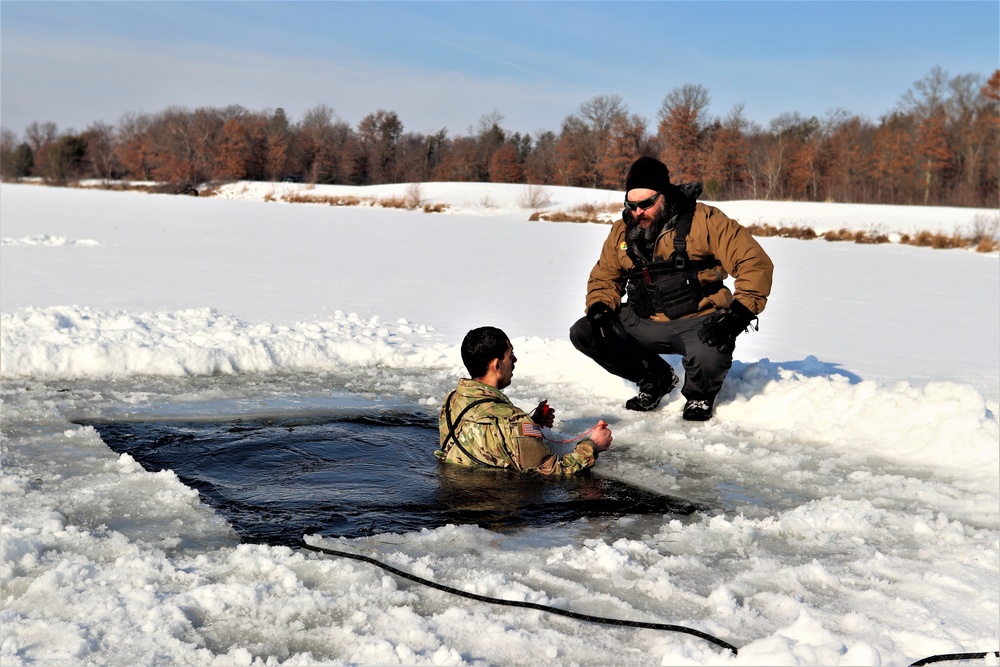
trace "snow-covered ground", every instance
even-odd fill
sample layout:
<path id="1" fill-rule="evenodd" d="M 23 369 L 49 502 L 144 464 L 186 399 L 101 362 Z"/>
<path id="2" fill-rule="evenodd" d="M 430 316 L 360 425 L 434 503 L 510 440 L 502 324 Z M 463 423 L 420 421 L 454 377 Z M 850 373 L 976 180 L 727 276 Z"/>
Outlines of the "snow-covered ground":
<path id="1" fill-rule="evenodd" d="M 713 421 L 690 425 L 679 418 L 683 400 L 675 394 L 658 412 L 640 415 L 622 409 L 633 389 L 574 351 L 566 331 L 582 313 L 586 280 L 608 226 L 528 221 L 522 185 L 423 184 L 424 201 L 449 204 L 446 213 L 282 203 L 284 190 L 375 197 L 406 196 L 408 186 L 311 187 L 293 184 L 234 184 L 211 199 L 4 184 L 0 190 L 0 377 L 2 381 L 2 539 L 0 543 L 0 665 L 24 664 L 906 664 L 933 654 L 998 650 L 1000 639 L 1000 268 L 996 253 L 761 238 L 776 266 L 774 290 L 758 331 L 742 336 Z M 114 455 L 93 429 L 72 423 L 82 418 L 169 414 L 222 415 L 329 410 L 348 403 L 433 410 L 463 373 L 457 347 L 468 328 L 497 325 L 511 335 L 519 360 L 509 396 L 523 406 L 545 398 L 557 409 L 556 431 L 572 436 L 605 417 L 616 435 L 597 472 L 718 508 L 686 520 L 651 517 L 579 522 L 501 534 L 467 525 L 350 540 L 325 540 L 323 545 L 369 555 L 434 581 L 483 595 L 541 603 L 588 614 L 693 627 L 741 647 L 737 657 L 689 635 L 588 624 L 538 612 L 483 605 L 397 579 L 371 565 L 277 547 L 240 544 L 229 526 L 170 472 L 147 473 L 127 455 Z M 721 202 L 719 208 L 743 222 L 904 232 L 957 230 L 997 211 L 778 202 Z M 551 209 L 620 200 L 623 193 L 550 187 Z"/>

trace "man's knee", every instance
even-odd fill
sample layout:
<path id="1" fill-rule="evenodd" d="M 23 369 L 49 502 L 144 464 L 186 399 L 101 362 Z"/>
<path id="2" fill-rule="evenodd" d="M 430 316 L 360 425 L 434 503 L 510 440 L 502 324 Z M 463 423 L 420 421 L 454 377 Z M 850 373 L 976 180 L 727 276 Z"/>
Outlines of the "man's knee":
<path id="1" fill-rule="evenodd" d="M 704 369 L 706 372 L 713 373 L 721 371 L 724 375 L 731 368 L 733 356 L 733 348 L 721 349 L 706 345 L 700 345 L 696 346 L 689 346 L 686 355 L 692 363 Z"/>

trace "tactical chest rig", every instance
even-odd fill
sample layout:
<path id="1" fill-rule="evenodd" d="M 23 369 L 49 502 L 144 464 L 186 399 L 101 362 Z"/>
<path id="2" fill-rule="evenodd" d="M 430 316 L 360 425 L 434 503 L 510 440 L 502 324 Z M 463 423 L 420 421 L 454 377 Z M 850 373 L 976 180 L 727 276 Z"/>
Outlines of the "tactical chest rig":
<path id="1" fill-rule="evenodd" d="M 473 408 L 483 403 L 502 403 L 501 399 L 490 397 L 482 398 L 471 402 L 460 411 L 457 418 L 453 420 L 451 408 L 452 399 L 457 392 L 453 390 L 445 400 L 445 414 L 448 433 L 439 450 L 441 459 L 445 457 L 452 446 L 456 446 L 469 460 L 477 465 L 486 466 L 491 466 L 489 462 L 484 461 L 466 449 L 461 443 L 457 434 L 457 429 L 461 426 L 463 417 Z M 501 455 L 510 467 L 514 467 L 510 450 L 501 431 Z"/>
<path id="2" fill-rule="evenodd" d="M 626 273 L 628 302 L 639 317 L 647 318 L 656 313 L 662 313 L 672 320 L 697 311 L 701 300 L 723 288 L 723 281 L 702 284 L 696 275 L 701 271 L 722 265 L 714 256 L 692 261 L 688 256 L 686 246 L 692 223 L 694 209 L 693 202 L 691 208 L 675 216 L 675 226 L 674 251 L 668 259 L 655 259 L 655 240 L 653 246 L 654 260 L 647 258 L 633 242 L 629 244 L 626 251 L 635 267 Z"/>

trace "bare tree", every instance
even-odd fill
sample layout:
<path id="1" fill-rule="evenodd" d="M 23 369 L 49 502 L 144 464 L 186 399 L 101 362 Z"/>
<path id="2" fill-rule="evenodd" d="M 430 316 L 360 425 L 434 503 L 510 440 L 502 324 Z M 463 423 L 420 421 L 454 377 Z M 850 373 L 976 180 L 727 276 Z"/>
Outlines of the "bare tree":
<path id="1" fill-rule="evenodd" d="M 744 104 L 736 104 L 723 119 L 716 120 L 707 139 L 703 176 L 705 180 L 705 193 L 710 196 L 743 196 L 742 186 L 746 180 L 749 146 L 747 137 L 750 126 L 744 116 Z"/>
<path id="2" fill-rule="evenodd" d="M 362 119 L 358 127 L 358 135 L 364 159 L 364 183 L 383 183 L 396 181 L 396 158 L 397 144 L 403 130 L 403 125 L 395 112 L 379 110 Z"/>
<path id="3" fill-rule="evenodd" d="M 534 147 L 529 154 L 525 156 L 525 177 L 527 182 L 542 185 L 552 184 L 556 182 L 557 166 L 557 149 L 558 139 L 553 131 L 538 131 L 535 136 Z"/>
<path id="4" fill-rule="evenodd" d="M 494 154 L 505 144 L 508 135 L 502 126 L 505 119 L 504 115 L 496 110 L 483 115 L 479 120 L 476 136 L 477 147 L 475 173 L 474 180 L 483 182 L 491 180 L 491 168 Z M 509 154 L 505 157 L 501 157 L 501 162 L 508 162 Z"/>
<path id="5" fill-rule="evenodd" d="M 905 109 L 914 115 L 917 121 L 917 149 L 922 161 L 924 189 L 923 200 L 924 205 L 930 203 L 932 187 L 941 190 L 943 169 L 948 165 L 951 157 L 947 139 L 946 99 L 948 82 L 946 73 L 941 67 L 934 67 L 929 74 L 914 83 L 912 88 L 905 94 L 902 103 Z"/>
<path id="6" fill-rule="evenodd" d="M 977 204 L 980 183 L 986 180 L 983 158 L 991 143 L 996 144 L 997 126 L 996 105 L 984 93 L 985 85 L 984 78 L 977 74 L 967 74 L 954 77 L 949 81 L 950 97 L 947 103 L 955 151 L 959 163 L 956 167 L 960 181 L 957 197 L 962 204 Z"/>
<path id="7" fill-rule="evenodd" d="M 660 155 L 662 161 L 667 164 L 672 174 L 676 174 L 678 180 L 702 179 L 704 157 L 703 132 L 710 123 L 707 114 L 710 98 L 708 90 L 700 84 L 686 84 L 669 92 L 662 103 L 659 113 L 658 135 L 663 148 Z"/>
<path id="8" fill-rule="evenodd" d="M 100 121 L 90 124 L 84 134 L 87 142 L 87 156 L 95 175 L 105 181 L 116 178 L 120 169 L 116 155 L 117 141 L 115 128 L 109 124 Z"/>
<path id="9" fill-rule="evenodd" d="M 819 126 L 819 122 L 815 117 L 807 119 L 796 112 L 782 114 L 771 121 L 767 138 L 767 149 L 764 153 L 760 171 L 764 175 L 765 199 L 779 198 L 801 193 L 812 180 L 816 157 L 808 152 L 815 146 L 812 142 Z"/>
<path id="10" fill-rule="evenodd" d="M 153 179 L 152 173 L 154 157 L 154 149 L 150 132 L 152 124 L 152 117 L 147 114 L 137 114 L 129 111 L 119 120 L 117 154 L 118 159 L 128 173 L 134 178 L 146 181 Z"/>
<path id="11" fill-rule="evenodd" d="M 20 178 L 24 174 L 18 174 L 15 165 L 15 154 L 18 141 L 17 135 L 11 129 L 5 128 L 0 128 L 0 178 L 7 180 Z"/>
<path id="12" fill-rule="evenodd" d="M 616 130 L 624 131 L 631 128 L 627 107 L 619 95 L 599 95 L 581 103 L 576 113 L 564 119 L 558 148 L 562 173 L 560 180 L 563 184 L 591 187 L 619 187 L 620 175 L 615 174 L 609 181 L 609 156 L 613 151 L 614 134 Z"/>
<path id="13" fill-rule="evenodd" d="M 332 108 L 326 105 L 318 105 L 306 111 L 297 128 L 298 151 L 297 156 L 300 174 L 311 183 L 345 183 L 348 179 L 349 169 L 345 159 L 346 147 L 353 133 L 348 123 L 340 119 Z"/>
<path id="14" fill-rule="evenodd" d="M 57 125 L 51 121 L 40 123 L 36 121 L 30 124 L 25 130 L 25 140 L 36 154 L 41 147 L 48 143 L 55 141 L 59 135 Z"/>

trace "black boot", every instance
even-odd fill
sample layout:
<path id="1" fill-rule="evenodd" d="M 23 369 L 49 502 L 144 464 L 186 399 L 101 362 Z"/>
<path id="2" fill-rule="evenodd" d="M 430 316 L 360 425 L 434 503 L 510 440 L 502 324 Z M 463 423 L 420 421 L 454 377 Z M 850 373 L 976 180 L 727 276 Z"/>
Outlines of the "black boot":
<path id="1" fill-rule="evenodd" d="M 649 411 L 655 409 L 663 398 L 678 385 L 678 377 L 671 370 L 670 375 L 639 383 L 639 391 L 638 395 L 628 400 L 625 405 L 626 409 L 637 411 Z"/>
<path id="2" fill-rule="evenodd" d="M 714 399 L 707 399 L 693 400 L 689 399 L 686 403 L 683 412 L 683 419 L 691 421 L 706 421 L 712 417 Z"/>

